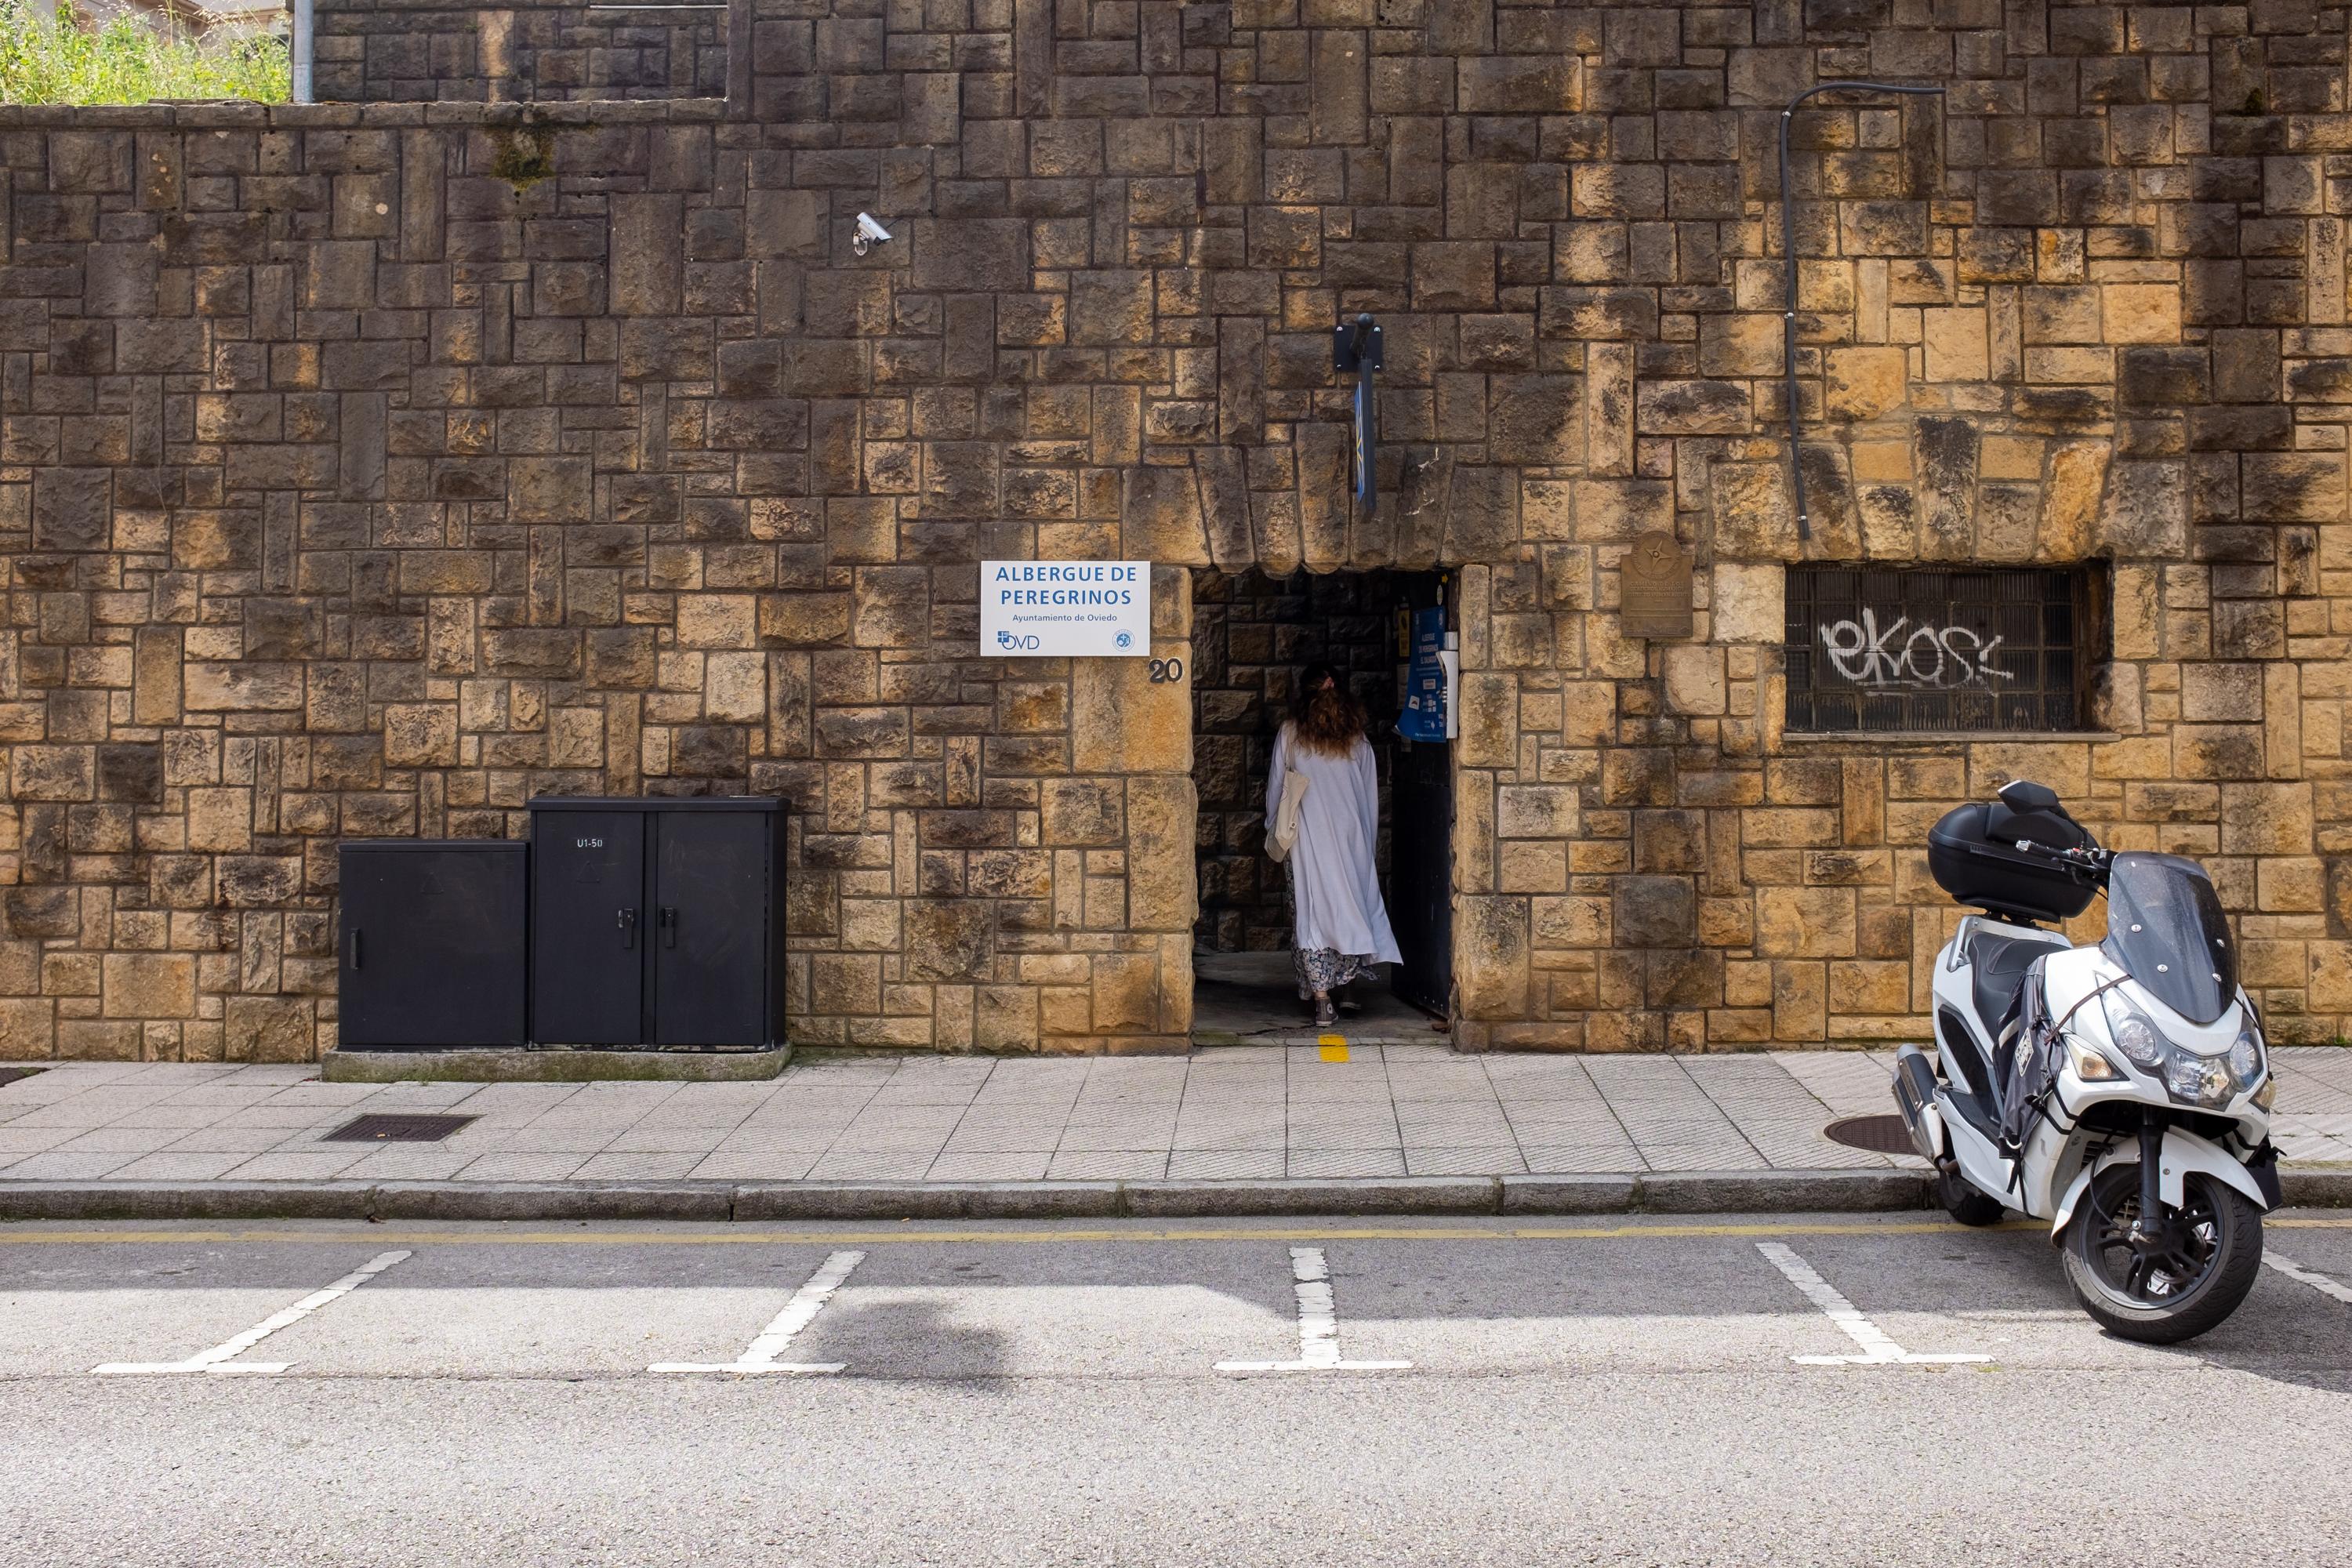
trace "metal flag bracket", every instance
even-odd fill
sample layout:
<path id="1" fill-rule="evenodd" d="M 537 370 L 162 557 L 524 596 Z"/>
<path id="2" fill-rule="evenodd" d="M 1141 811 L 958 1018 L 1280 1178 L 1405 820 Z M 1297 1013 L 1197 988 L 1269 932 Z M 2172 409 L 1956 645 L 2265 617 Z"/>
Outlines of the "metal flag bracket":
<path id="1" fill-rule="evenodd" d="M 1334 327 L 1334 366 L 1339 374 L 1353 373 L 1357 379 L 1352 401 L 1350 487 L 1356 500 L 1368 508 L 1376 503 L 1377 414 L 1374 373 L 1382 367 L 1383 332 L 1370 313 L 1364 312 Z"/>

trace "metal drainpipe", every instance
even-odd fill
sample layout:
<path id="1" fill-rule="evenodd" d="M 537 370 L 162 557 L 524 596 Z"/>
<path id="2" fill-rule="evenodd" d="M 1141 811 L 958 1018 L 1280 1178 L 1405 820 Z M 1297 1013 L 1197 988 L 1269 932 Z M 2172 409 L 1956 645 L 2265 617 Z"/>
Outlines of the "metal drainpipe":
<path id="1" fill-rule="evenodd" d="M 314 26 L 313 0 L 291 0 L 290 60 L 291 64 L 291 99 L 298 103 L 313 102 L 313 50 Z M 1785 177 L 1785 153 L 1783 159 Z"/>
<path id="2" fill-rule="evenodd" d="M 1801 428 L 1797 363 L 1798 267 L 1793 240 L 1793 206 L 1790 165 L 1790 126 L 1793 114 L 1807 99 L 1821 93 L 1835 91 L 1864 91 L 1917 96 L 1942 96 L 1947 89 L 1939 86 L 1913 86 L 1852 80 L 1822 83 L 1793 97 L 1783 110 L 1779 124 L 1779 165 L 1782 221 L 1782 256 L 1785 276 L 1784 306 L 1784 361 L 1789 455 L 1798 538 L 1810 539 L 1810 524 L 1800 452 Z"/>

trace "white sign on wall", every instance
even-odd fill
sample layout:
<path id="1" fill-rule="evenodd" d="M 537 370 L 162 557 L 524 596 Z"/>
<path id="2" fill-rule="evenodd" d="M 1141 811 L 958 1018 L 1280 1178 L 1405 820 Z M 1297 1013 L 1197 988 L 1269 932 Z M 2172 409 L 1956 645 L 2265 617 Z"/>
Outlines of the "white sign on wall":
<path id="1" fill-rule="evenodd" d="M 1150 562 L 988 561 L 981 566 L 981 652 L 984 655 L 1020 657 L 1148 657 L 1150 650 Z"/>

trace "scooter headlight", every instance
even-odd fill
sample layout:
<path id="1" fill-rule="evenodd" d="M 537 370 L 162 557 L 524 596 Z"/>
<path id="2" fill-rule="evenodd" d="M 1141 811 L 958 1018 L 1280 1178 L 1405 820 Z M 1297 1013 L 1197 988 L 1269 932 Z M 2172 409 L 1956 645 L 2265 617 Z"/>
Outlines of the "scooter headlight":
<path id="1" fill-rule="evenodd" d="M 2264 1054 L 2253 1030 L 2248 1029 L 2241 1033 L 2230 1050 L 2227 1059 L 2231 1077 L 2241 1089 L 2249 1089 L 2263 1075 L 2265 1068 Z"/>
<path id="2" fill-rule="evenodd" d="M 2149 1020 L 2112 990 L 2104 994 L 2102 1001 L 2113 1039 L 2125 1057 L 2137 1067 L 2156 1074 L 2162 1067 L 2168 1051 L 2168 1042 Z"/>
<path id="3" fill-rule="evenodd" d="M 2235 1092 L 2223 1058 L 2200 1058 L 2175 1047 L 2168 1062 L 2165 1076 L 2166 1086 L 2175 1098 L 2205 1106 L 2217 1107 L 2226 1104 Z"/>
<path id="4" fill-rule="evenodd" d="M 2249 1081 L 2236 1076 L 2237 1048 L 2213 1057 L 2201 1057 L 2187 1050 L 2163 1034 L 2154 1023 L 2114 989 L 2103 994 L 2102 1004 L 2116 1048 L 2137 1068 L 2161 1080 L 2174 1100 L 2216 1110 L 2227 1104 Z M 2240 1044 L 2254 1050 L 2259 1063 L 2259 1051 L 2242 1037 Z"/>

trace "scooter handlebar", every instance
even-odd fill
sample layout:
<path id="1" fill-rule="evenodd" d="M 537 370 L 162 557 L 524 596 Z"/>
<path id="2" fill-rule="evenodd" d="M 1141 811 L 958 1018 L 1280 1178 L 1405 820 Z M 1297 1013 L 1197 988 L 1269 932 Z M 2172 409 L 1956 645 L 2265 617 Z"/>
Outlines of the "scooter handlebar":
<path id="1" fill-rule="evenodd" d="M 2060 862 L 2070 870 L 2081 873 L 2099 886 L 2105 885 L 2113 852 L 2099 847 L 2064 848 L 2041 844 L 2030 839 L 2018 839 L 2014 846 L 2019 851 L 2045 857 Z"/>

